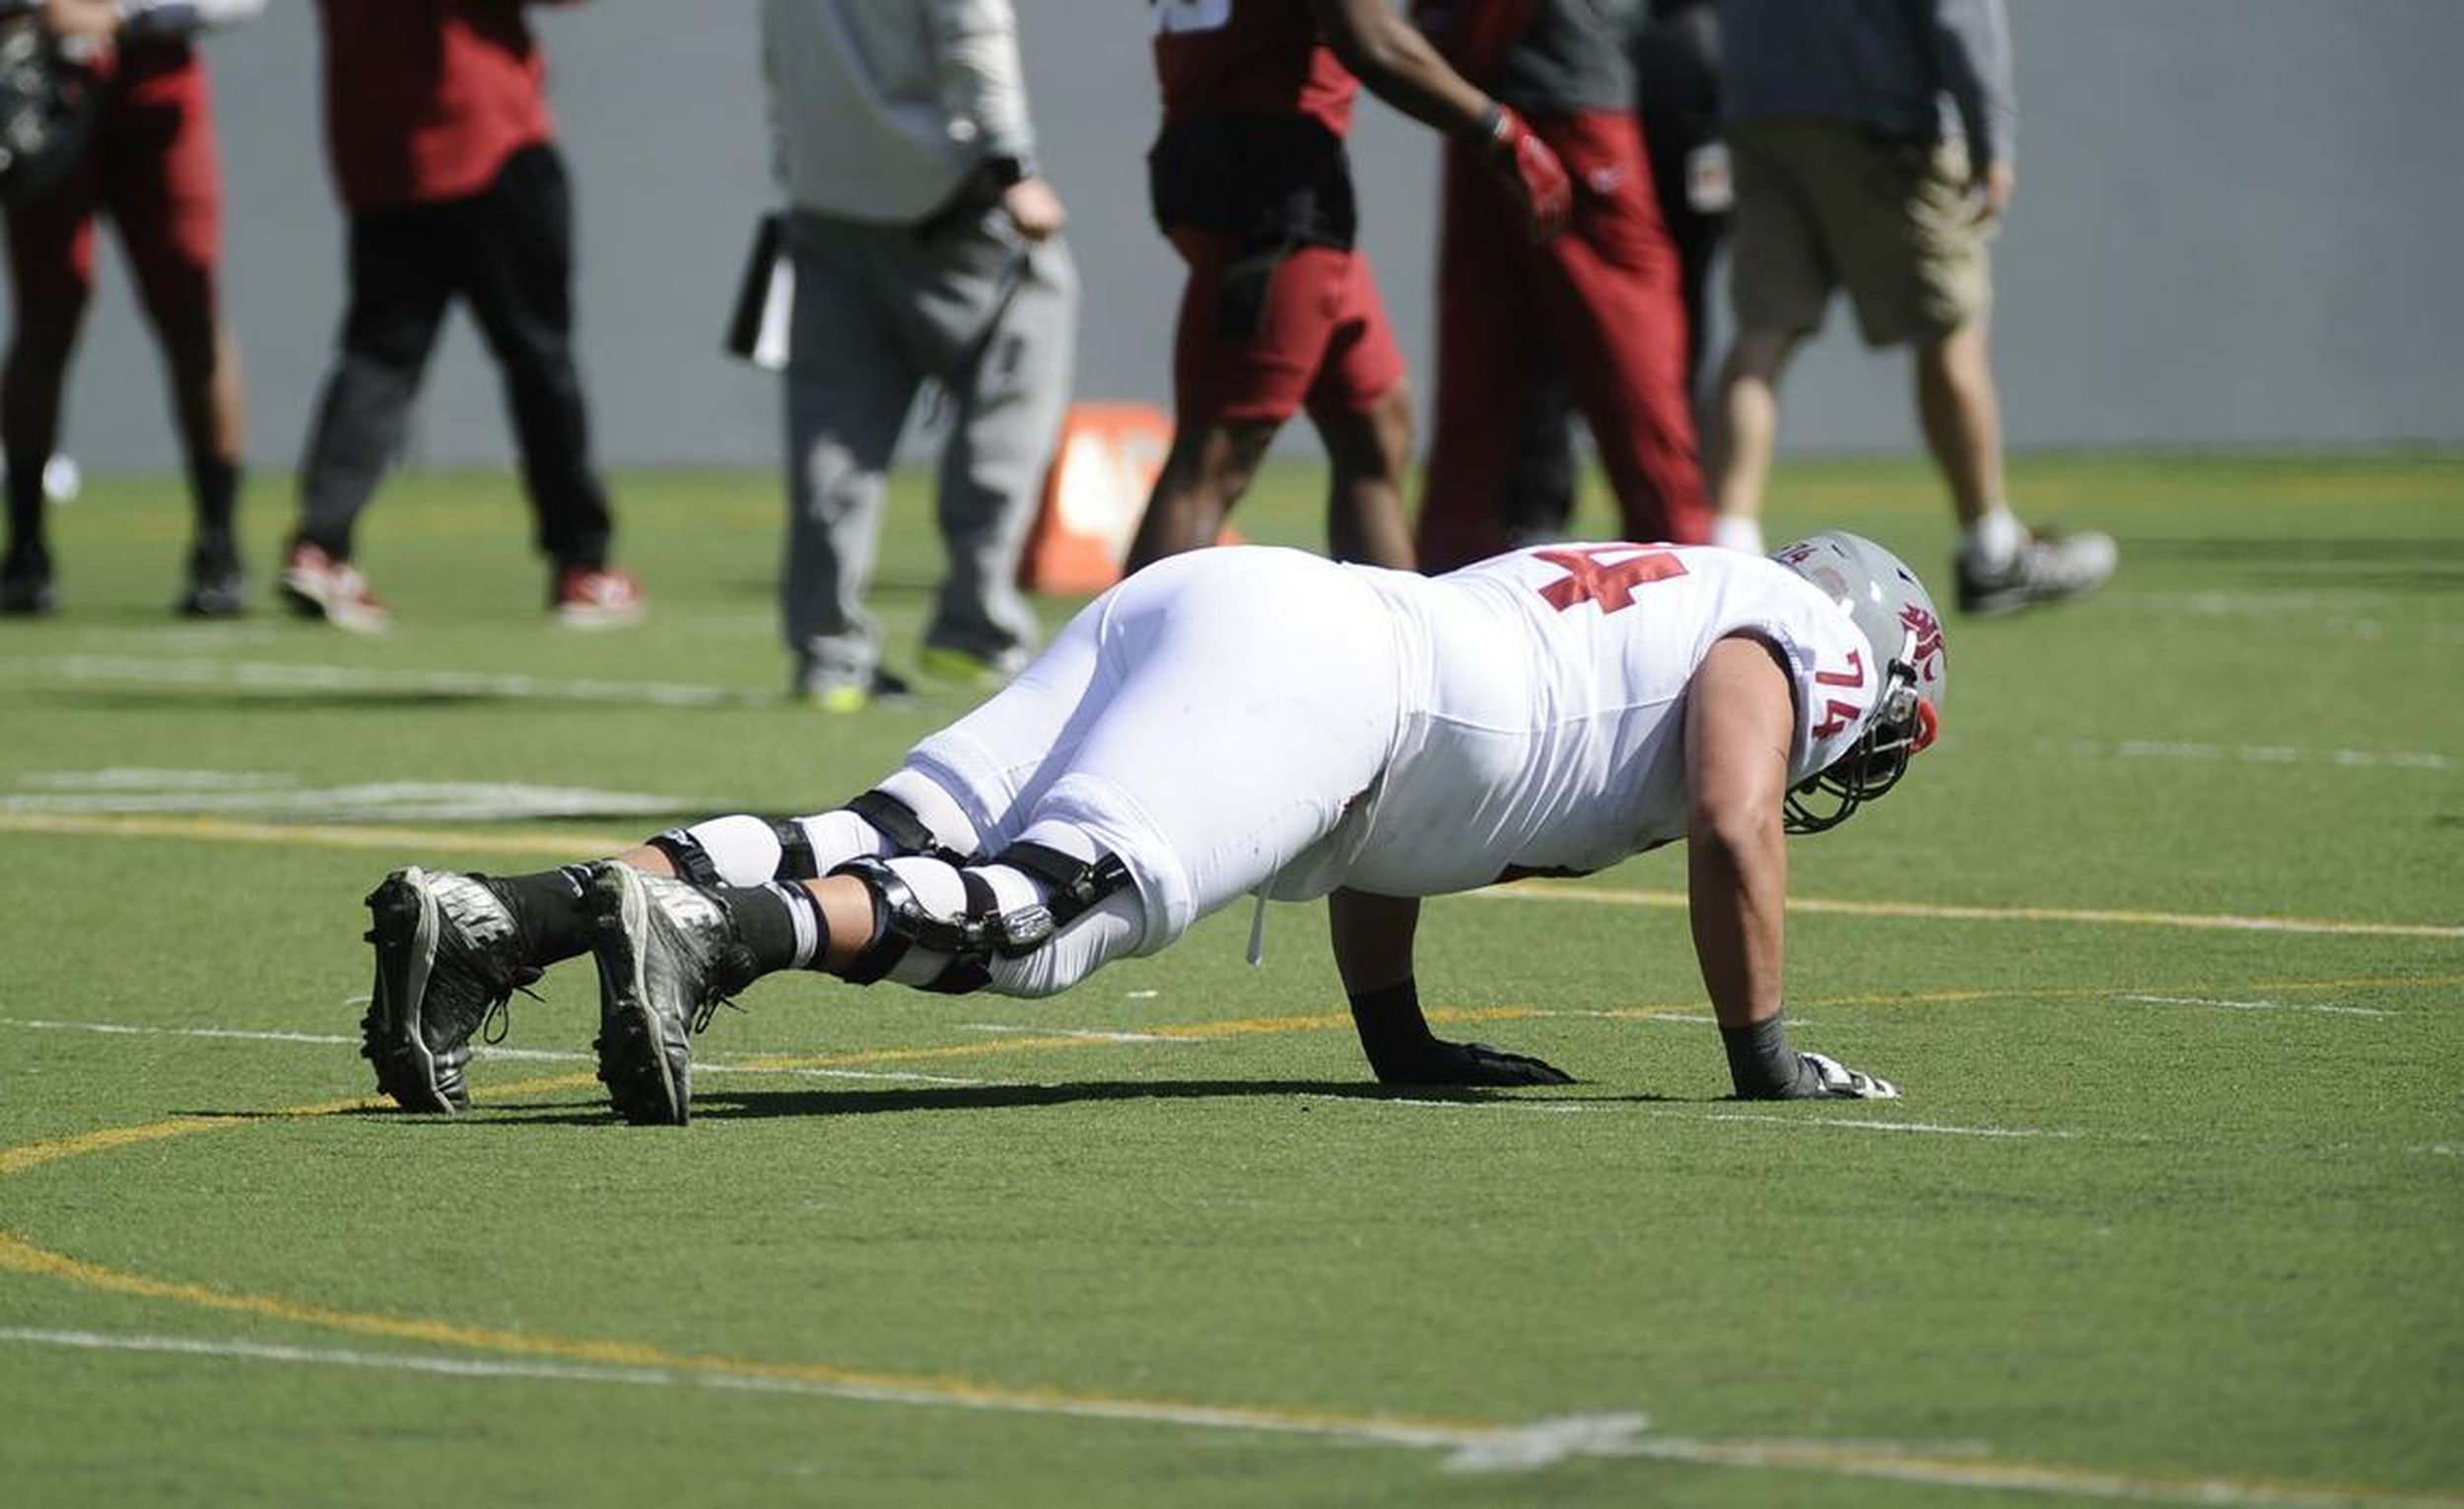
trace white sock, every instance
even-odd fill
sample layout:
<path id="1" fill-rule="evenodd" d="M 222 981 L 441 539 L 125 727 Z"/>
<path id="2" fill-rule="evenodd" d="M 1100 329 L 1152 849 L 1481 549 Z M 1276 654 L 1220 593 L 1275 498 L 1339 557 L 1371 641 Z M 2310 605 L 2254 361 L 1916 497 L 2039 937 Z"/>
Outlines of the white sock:
<path id="1" fill-rule="evenodd" d="M 767 885 L 786 908 L 790 922 L 794 952 L 788 968 L 803 969 L 811 966 L 820 948 L 822 926 L 815 900 L 799 885 L 783 884 L 775 881 Z"/>
<path id="2" fill-rule="evenodd" d="M 1996 503 L 1964 531 L 1960 549 L 1969 564 L 1986 568 L 2000 568 L 2008 565 L 2026 542 L 2028 532 L 2006 504 Z"/>
<path id="3" fill-rule="evenodd" d="M 1711 542 L 1714 546 L 1758 555 L 1766 554 L 1762 530 L 1756 517 L 1740 514 L 1717 514 L 1713 519 Z"/>

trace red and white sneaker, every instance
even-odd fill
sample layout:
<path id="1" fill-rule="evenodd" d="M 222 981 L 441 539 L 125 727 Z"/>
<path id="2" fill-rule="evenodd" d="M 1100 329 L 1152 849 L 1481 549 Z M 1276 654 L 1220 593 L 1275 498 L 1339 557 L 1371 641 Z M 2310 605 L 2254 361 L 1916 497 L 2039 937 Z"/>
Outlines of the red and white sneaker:
<path id="1" fill-rule="evenodd" d="M 638 582 L 629 571 L 606 567 L 567 566 L 555 578 L 551 606 L 556 619 L 562 624 L 579 629 L 599 629 L 617 627 L 637 622 L 646 610 L 646 600 Z"/>
<path id="2" fill-rule="evenodd" d="M 354 633 L 377 633 L 389 625 L 390 611 L 370 589 L 365 577 L 348 562 L 335 559 L 316 544 L 297 540 L 288 551 L 277 583 L 282 596 L 302 616 L 320 619 Z"/>

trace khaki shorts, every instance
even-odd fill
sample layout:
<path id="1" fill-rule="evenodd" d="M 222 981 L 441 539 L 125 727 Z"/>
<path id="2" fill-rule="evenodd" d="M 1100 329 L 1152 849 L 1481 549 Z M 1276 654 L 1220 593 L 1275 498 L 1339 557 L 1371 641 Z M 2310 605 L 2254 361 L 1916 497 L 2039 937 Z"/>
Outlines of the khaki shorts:
<path id="1" fill-rule="evenodd" d="M 1809 332 L 1818 327 L 1832 290 L 1845 285 L 1867 344 L 1880 347 L 1945 336 L 1986 314 L 1990 302 L 1989 263 L 1967 189 L 1969 167 L 1961 141 L 1896 143 L 1876 139 L 1855 125 L 1825 119 L 1745 122 L 1729 130 L 1736 199 L 1732 229 L 1732 306 L 1741 330 Z"/>

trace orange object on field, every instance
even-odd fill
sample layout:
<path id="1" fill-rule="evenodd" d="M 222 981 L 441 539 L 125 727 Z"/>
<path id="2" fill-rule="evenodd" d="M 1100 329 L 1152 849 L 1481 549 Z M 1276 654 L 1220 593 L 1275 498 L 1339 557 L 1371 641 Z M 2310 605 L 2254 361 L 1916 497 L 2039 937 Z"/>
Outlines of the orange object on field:
<path id="1" fill-rule="evenodd" d="M 1027 589 L 1060 593 L 1097 593 L 1121 580 L 1122 566 L 1171 444 L 1173 427 L 1170 416 L 1154 405 L 1131 402 L 1086 402 L 1068 408 L 1036 518 L 1021 557 L 1018 582 Z M 1236 543 L 1238 537 L 1226 530 L 1220 543 Z"/>

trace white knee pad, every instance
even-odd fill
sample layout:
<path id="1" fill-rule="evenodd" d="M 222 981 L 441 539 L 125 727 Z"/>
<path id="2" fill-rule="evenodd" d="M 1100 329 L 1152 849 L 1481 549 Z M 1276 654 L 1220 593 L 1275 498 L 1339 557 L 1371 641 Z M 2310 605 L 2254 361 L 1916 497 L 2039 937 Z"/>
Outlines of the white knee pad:
<path id="1" fill-rule="evenodd" d="M 783 853 L 779 836 L 768 819 L 734 813 L 659 834 L 648 843 L 666 856 L 680 877 L 698 884 L 760 885 L 776 877 Z"/>

